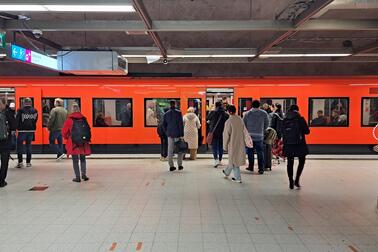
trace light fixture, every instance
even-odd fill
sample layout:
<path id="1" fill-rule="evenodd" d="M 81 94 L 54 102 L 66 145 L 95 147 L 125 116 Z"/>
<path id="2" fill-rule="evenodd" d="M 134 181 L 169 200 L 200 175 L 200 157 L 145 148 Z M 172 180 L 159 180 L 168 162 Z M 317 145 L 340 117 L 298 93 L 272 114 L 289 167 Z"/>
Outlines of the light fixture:
<path id="1" fill-rule="evenodd" d="M 139 58 L 154 57 L 161 57 L 161 55 L 141 55 L 137 54 L 133 55 L 129 54 L 131 55 L 121 55 L 121 57 L 128 58 Z"/>
<path id="2" fill-rule="evenodd" d="M 352 55 L 349 53 L 330 53 L 328 54 L 263 54 L 258 57 L 263 58 L 272 58 L 289 57 L 344 57 Z"/>
<path id="3" fill-rule="evenodd" d="M 33 5 L 0 5 L 0 11 L 27 11 L 46 12 L 50 11 L 51 12 L 135 12 L 134 6 L 130 5 L 108 5 L 110 4 L 104 5 L 71 5 L 73 4 L 67 5 L 41 5 L 37 4 Z"/>
<path id="4" fill-rule="evenodd" d="M 168 58 L 244 58 L 253 57 L 256 55 L 252 54 L 210 54 L 198 55 L 192 54 L 194 55 L 168 55 Z"/>
<path id="5" fill-rule="evenodd" d="M 2 58 L 6 57 L 6 54 L 0 54 L 0 58 Z"/>

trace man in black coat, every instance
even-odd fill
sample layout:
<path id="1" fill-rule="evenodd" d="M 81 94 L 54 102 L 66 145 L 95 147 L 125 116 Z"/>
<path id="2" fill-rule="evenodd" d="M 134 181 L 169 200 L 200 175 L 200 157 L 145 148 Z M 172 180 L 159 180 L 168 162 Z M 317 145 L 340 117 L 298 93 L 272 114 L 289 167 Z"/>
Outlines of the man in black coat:
<path id="1" fill-rule="evenodd" d="M 165 133 L 168 138 L 168 162 L 170 167 L 170 171 L 176 170 L 173 160 L 173 155 L 175 144 L 178 140 L 184 136 L 183 119 L 181 111 L 177 110 L 175 101 L 170 101 L 170 109 L 164 114 L 163 119 L 163 129 Z M 184 168 L 182 164 L 183 160 L 184 153 L 178 153 L 178 161 L 177 159 L 178 169 L 181 170 Z"/>
<path id="2" fill-rule="evenodd" d="M 1 98 L 0 101 L 0 123 L 5 123 L 7 133 L 7 136 L 5 140 L 1 141 L 0 142 L 0 154 L 1 158 L 0 177 L 0 187 L 4 187 L 8 184 L 5 180 L 7 176 L 10 155 L 10 151 L 12 148 L 12 136 L 11 132 L 16 130 L 16 121 L 14 115 L 11 110 L 6 108 L 6 100 L 3 98 Z M 1 120 L 6 120 L 4 121 L 6 122 L 2 121 Z"/>

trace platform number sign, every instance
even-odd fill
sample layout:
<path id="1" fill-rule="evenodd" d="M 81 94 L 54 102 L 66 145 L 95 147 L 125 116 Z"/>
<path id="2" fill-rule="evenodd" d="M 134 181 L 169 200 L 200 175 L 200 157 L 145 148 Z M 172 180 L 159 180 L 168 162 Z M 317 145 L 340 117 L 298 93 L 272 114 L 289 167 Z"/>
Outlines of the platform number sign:
<path id="1" fill-rule="evenodd" d="M 6 46 L 6 34 L 4 33 L 0 33 L 0 48 L 5 48 Z"/>

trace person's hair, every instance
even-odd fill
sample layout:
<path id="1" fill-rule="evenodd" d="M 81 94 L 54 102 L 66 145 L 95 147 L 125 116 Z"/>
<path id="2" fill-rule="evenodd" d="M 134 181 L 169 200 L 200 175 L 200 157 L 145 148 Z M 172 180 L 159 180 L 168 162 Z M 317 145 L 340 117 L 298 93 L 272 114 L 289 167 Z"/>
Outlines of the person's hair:
<path id="1" fill-rule="evenodd" d="M 278 103 L 276 103 L 275 106 L 277 110 L 277 111 L 281 111 L 282 109 L 282 105 Z"/>
<path id="2" fill-rule="evenodd" d="M 252 108 L 259 108 L 261 104 L 259 100 L 253 100 L 252 104 Z"/>
<path id="3" fill-rule="evenodd" d="M 232 113 L 232 114 L 236 113 L 236 107 L 234 105 L 230 105 L 228 108 L 228 112 Z"/>
<path id="4" fill-rule="evenodd" d="M 60 98 L 56 98 L 54 101 L 54 105 L 57 106 L 63 106 L 63 100 Z"/>
<path id="5" fill-rule="evenodd" d="M 72 107 L 72 111 L 75 112 L 80 112 L 80 107 L 77 103 L 73 103 Z"/>
<path id="6" fill-rule="evenodd" d="M 317 113 L 319 113 L 323 114 L 324 113 L 323 110 L 318 110 Z"/>
<path id="7" fill-rule="evenodd" d="M 294 104 L 292 104 L 289 109 L 289 111 L 299 111 L 299 109 L 298 105 Z"/>
<path id="8" fill-rule="evenodd" d="M 222 107 L 222 102 L 221 101 L 217 101 L 215 104 L 215 106 L 216 108 L 221 107 Z"/>
<path id="9" fill-rule="evenodd" d="M 194 113 L 195 111 L 196 110 L 192 107 L 189 107 L 187 110 L 188 113 Z"/>
<path id="10" fill-rule="evenodd" d="M 26 105 L 31 105 L 32 103 L 32 99 L 28 97 L 24 99 L 23 104 Z"/>
<path id="11" fill-rule="evenodd" d="M 175 107 L 176 105 L 176 101 L 172 100 L 170 102 L 170 107 Z"/>

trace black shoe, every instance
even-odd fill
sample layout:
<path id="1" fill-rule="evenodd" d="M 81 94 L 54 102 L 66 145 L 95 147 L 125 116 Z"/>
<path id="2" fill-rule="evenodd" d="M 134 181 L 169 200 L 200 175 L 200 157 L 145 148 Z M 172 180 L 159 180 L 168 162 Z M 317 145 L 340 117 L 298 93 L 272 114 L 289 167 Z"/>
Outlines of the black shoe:
<path id="1" fill-rule="evenodd" d="M 289 181 L 289 187 L 292 191 L 294 188 L 294 181 Z"/>
<path id="2" fill-rule="evenodd" d="M 264 172 L 263 170 L 259 170 L 259 172 L 257 172 L 261 175 L 265 173 Z"/>
<path id="3" fill-rule="evenodd" d="M 176 167 L 172 166 L 174 167 L 170 167 L 170 169 L 169 169 L 171 172 L 176 170 Z"/>
<path id="4" fill-rule="evenodd" d="M 82 175 L 82 179 L 85 181 L 88 181 L 89 179 L 90 178 L 85 175 Z"/>
<path id="5" fill-rule="evenodd" d="M 301 187 L 299 183 L 299 181 L 295 181 L 294 185 L 298 188 L 296 189 L 300 189 Z"/>
<path id="6" fill-rule="evenodd" d="M 254 169 L 249 167 L 245 169 L 250 172 L 254 172 Z"/>
<path id="7" fill-rule="evenodd" d="M 178 166 L 178 170 L 183 170 L 185 168 L 182 166 Z"/>
<path id="8" fill-rule="evenodd" d="M 79 178 L 75 178 L 71 181 L 79 183 L 81 182 L 81 179 Z"/>
<path id="9" fill-rule="evenodd" d="M 7 182 L 5 181 L 0 183 L 0 188 L 2 188 L 6 186 L 7 186 Z"/>

